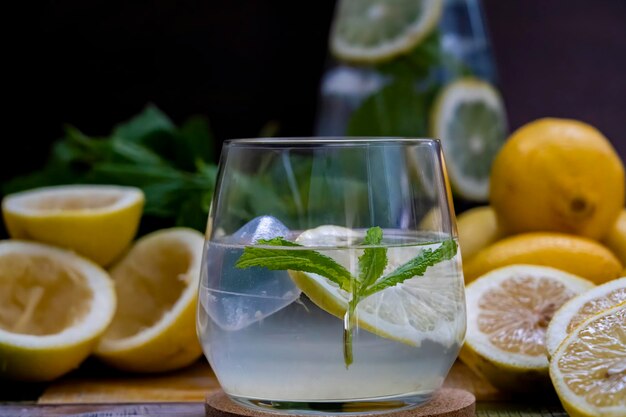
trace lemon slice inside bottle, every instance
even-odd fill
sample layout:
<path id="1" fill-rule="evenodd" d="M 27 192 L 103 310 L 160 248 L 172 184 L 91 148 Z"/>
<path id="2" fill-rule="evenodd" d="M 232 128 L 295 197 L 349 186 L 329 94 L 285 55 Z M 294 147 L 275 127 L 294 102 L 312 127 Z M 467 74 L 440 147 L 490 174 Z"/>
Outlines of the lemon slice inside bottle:
<path id="1" fill-rule="evenodd" d="M 441 15 L 442 7 L 442 0 L 341 0 L 338 5 L 330 39 L 332 53 L 340 60 L 359 63 L 376 63 L 392 59 L 397 56 L 409 51 L 418 45 L 433 29 L 438 23 Z"/>
<path id="2" fill-rule="evenodd" d="M 504 106 L 499 93 L 490 83 L 471 77 L 465 77 L 449 84 L 439 93 L 431 114 L 431 127 L 433 136 L 441 140 L 446 157 L 447 169 L 454 192 L 467 199 L 477 201 L 486 201 L 488 197 L 490 172 L 493 159 L 506 139 L 507 124 Z"/>
<path id="3" fill-rule="evenodd" d="M 446 347 L 461 343 L 465 332 L 465 303 L 461 275 L 460 255 L 452 259 L 429 267 L 425 275 L 412 278 L 374 294 L 360 301 L 356 309 L 356 320 L 358 327 L 383 337 L 419 347 L 426 339 L 438 343 Z M 305 231 L 295 241 L 302 245 L 312 247 L 335 260 L 354 275 L 358 275 L 358 258 L 363 253 L 363 249 L 347 248 L 363 241 L 364 233 L 359 231 L 337 226 L 327 225 Z M 322 309 L 343 320 L 351 295 L 326 278 L 316 274 L 296 271 L 290 271 L 290 275 L 296 284 L 309 299 Z M 425 243 L 419 246 L 403 246 L 389 247 L 387 251 L 388 263 L 384 273 L 388 273 L 417 256 L 421 250 L 436 249 L 441 243 Z"/>

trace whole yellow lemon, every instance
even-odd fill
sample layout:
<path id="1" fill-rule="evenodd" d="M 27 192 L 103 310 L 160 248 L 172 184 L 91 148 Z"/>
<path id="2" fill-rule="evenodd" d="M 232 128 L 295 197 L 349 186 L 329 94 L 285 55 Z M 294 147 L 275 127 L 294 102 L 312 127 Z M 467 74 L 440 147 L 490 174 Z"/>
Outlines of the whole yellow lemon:
<path id="1" fill-rule="evenodd" d="M 496 212 L 499 224 L 506 232 L 515 233 L 534 231 L 552 231 L 576 234 L 595 239 L 603 238 L 615 222 L 624 204 L 625 181 L 624 166 L 611 144 L 597 129 L 585 123 L 573 120 L 545 118 L 527 124 L 513 133 L 494 160 L 491 175 L 490 202 Z"/>

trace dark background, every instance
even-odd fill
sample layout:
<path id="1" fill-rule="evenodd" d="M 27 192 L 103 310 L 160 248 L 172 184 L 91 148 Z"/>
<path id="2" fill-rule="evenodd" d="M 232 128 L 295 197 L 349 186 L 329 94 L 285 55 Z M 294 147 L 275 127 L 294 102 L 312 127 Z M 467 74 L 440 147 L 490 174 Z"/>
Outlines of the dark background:
<path id="1" fill-rule="evenodd" d="M 219 143 L 226 138 L 256 136 L 268 121 L 278 121 L 281 135 L 311 135 L 314 121 L 318 82 L 325 63 L 327 35 L 334 5 L 333 1 L 301 2 L 289 0 L 223 1 L 158 0 L 149 2 L 68 0 L 32 2 L 21 16 L 11 20 L 11 33 L 3 61 L 9 73 L 5 78 L 4 132 L 0 154 L 0 183 L 15 175 L 40 167 L 47 155 L 50 143 L 61 135 L 63 123 L 71 123 L 90 135 L 107 134 L 113 125 L 139 112 L 148 101 L 154 103 L 179 123 L 193 113 L 207 114 Z M 589 122 L 603 131 L 626 158 L 626 0 L 483 0 L 511 128 L 543 116 L 573 117 Z"/>

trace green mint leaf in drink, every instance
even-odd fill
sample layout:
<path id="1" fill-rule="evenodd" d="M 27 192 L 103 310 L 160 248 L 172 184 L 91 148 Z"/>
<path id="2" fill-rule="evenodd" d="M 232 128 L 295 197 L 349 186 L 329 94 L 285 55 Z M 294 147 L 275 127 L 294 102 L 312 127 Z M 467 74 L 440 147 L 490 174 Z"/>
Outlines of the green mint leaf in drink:
<path id="1" fill-rule="evenodd" d="M 457 254 L 457 243 L 451 239 L 444 241 L 435 250 L 425 249 L 417 256 L 385 276 L 381 277 L 388 263 L 387 248 L 378 246 L 383 243 L 383 230 L 379 227 L 373 227 L 367 230 L 363 244 L 366 246 L 358 260 L 358 275 L 354 275 L 331 258 L 316 251 L 307 249 L 303 246 L 280 237 L 267 240 L 259 240 L 255 245 L 245 247 L 242 255 L 234 265 L 238 268 L 262 267 L 272 270 L 290 270 L 316 274 L 326 278 L 337 285 L 349 295 L 344 316 L 343 349 L 344 362 L 347 368 L 353 361 L 353 328 L 357 324 L 356 310 L 360 301 L 387 288 L 392 287 L 416 276 L 422 276 L 428 268 L 440 262 L 451 259 Z"/>
<path id="2" fill-rule="evenodd" d="M 368 286 L 377 280 L 382 274 L 387 264 L 387 249 L 382 247 L 378 247 L 374 248 L 366 248 L 363 253 L 359 258 L 359 280 L 361 288 Z M 364 243 L 366 245 L 380 245 L 382 241 L 383 233 L 382 229 L 379 227 L 372 227 L 367 231 Z"/>
<path id="3" fill-rule="evenodd" d="M 259 240 L 256 246 L 247 246 L 235 265 L 237 268 L 262 267 L 272 270 L 292 270 L 312 273 L 320 275 L 335 283 L 341 288 L 346 291 L 350 291 L 353 276 L 346 269 L 331 258 L 316 251 L 303 249 L 294 250 L 279 248 L 272 248 L 267 246 L 296 247 L 304 247 L 287 240 L 282 237 L 277 237 L 269 240 Z"/>
<path id="4" fill-rule="evenodd" d="M 440 262 L 452 259 L 457 254 L 457 243 L 452 239 L 447 239 L 435 250 L 426 249 L 417 256 L 399 267 L 387 275 L 378 280 L 371 286 L 364 290 L 363 297 L 364 298 L 388 288 L 396 285 L 416 276 L 422 276 L 428 268 Z"/>

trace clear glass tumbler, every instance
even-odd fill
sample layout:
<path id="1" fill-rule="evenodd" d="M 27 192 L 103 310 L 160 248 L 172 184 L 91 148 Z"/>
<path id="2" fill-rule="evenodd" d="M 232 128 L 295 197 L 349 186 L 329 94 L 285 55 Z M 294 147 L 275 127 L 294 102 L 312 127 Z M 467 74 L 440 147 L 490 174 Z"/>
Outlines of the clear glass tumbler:
<path id="1" fill-rule="evenodd" d="M 441 386 L 464 340 L 466 321 L 463 277 L 453 209 L 439 141 L 428 139 L 362 138 L 308 138 L 304 139 L 246 139 L 227 141 L 223 146 L 217 184 L 209 216 L 199 295 L 197 330 L 206 355 L 224 391 L 233 400 L 248 407 L 283 413 L 372 413 L 409 408 L 424 403 Z"/>

